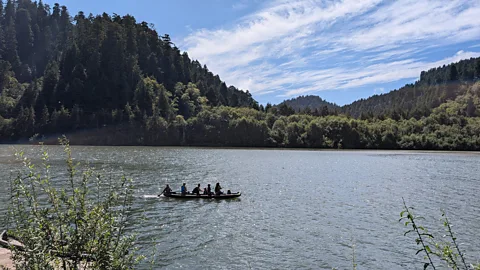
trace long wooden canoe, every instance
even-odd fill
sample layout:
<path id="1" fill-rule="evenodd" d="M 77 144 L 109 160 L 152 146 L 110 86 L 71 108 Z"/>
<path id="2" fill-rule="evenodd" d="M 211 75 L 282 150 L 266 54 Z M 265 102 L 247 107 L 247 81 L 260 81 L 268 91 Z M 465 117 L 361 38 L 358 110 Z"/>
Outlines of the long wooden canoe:
<path id="1" fill-rule="evenodd" d="M 206 195 L 200 194 L 202 195 L 191 194 L 187 194 L 183 195 L 179 193 L 175 193 L 165 194 L 162 195 L 169 198 L 188 199 L 226 199 L 237 198 L 241 196 L 241 192 L 237 192 L 237 193 L 228 194 L 214 195 L 208 196 L 210 195 Z"/>

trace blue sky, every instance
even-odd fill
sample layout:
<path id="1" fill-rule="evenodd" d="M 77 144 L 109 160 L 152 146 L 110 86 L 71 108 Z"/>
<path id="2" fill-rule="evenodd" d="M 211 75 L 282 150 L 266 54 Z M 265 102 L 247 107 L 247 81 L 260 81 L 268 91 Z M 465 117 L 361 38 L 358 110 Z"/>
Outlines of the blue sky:
<path id="1" fill-rule="evenodd" d="M 73 16 L 79 11 L 96 14 L 103 13 L 132 14 L 140 21 L 152 22 L 160 34 L 168 33 L 179 48 L 188 52 L 191 58 L 198 60 L 230 85 L 249 90 L 260 103 L 275 103 L 301 95 L 313 94 L 341 105 L 376 94 L 385 93 L 417 80 L 421 71 L 467 58 L 480 56 L 480 0 L 399 0 L 395 1 L 369 0 L 263 0 L 139 0 L 133 1 L 111 0 L 64 0 L 58 2 L 68 7 Z M 48 0 L 44 3 L 52 4 L 56 1 Z"/>

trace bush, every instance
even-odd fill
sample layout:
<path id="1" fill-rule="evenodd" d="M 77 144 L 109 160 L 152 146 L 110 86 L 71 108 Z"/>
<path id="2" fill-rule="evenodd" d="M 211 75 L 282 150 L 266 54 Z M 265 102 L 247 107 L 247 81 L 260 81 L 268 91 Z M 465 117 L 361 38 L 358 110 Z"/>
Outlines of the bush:
<path id="1" fill-rule="evenodd" d="M 80 164 L 74 164 L 68 140 L 64 138 L 59 140 L 64 149 L 67 174 L 67 179 L 53 179 L 50 173 L 49 154 L 42 145 L 42 164 L 38 167 L 21 152 L 16 153 L 17 159 L 22 162 L 22 169 L 11 183 L 11 204 L 9 210 L 9 228 L 8 233 L 21 241 L 25 245 L 23 249 L 14 249 L 13 259 L 16 269 L 78 269 L 87 267 L 89 269 L 131 269 L 143 258 L 137 254 L 134 244 L 135 236 L 126 234 L 126 226 L 132 218 L 131 208 L 133 195 L 133 188 L 132 181 L 124 177 L 115 181 L 104 181 L 102 175 L 98 173 L 91 167 L 84 167 L 79 171 Z"/>

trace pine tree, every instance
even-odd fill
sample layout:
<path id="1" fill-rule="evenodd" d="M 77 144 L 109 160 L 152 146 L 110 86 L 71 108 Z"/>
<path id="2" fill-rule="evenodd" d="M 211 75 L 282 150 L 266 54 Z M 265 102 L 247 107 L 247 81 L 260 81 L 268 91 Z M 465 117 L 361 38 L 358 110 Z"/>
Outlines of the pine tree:
<path id="1" fill-rule="evenodd" d="M 51 45 L 51 33 L 48 14 L 44 5 L 40 0 L 35 10 L 31 11 L 30 14 L 32 17 L 31 27 L 33 34 L 33 43 L 32 62 L 34 73 L 34 77 L 40 77 L 44 74 L 45 68 L 48 62 L 49 54 L 49 47 L 53 45 Z"/>
<path id="2" fill-rule="evenodd" d="M 50 116 L 49 111 L 47 107 L 48 106 L 44 106 L 41 112 L 40 123 L 38 123 L 40 127 L 40 131 L 43 132 L 41 133 L 48 132 L 48 126 L 50 122 Z"/>
<path id="3" fill-rule="evenodd" d="M 58 39 L 59 44 L 68 44 L 69 38 L 71 35 L 71 31 L 70 31 L 72 26 L 70 21 L 71 19 L 68 10 L 66 6 L 62 6 L 61 9 L 60 16 L 58 20 L 59 34 L 59 41 Z"/>
<path id="4" fill-rule="evenodd" d="M 13 76 L 13 74 L 11 70 L 11 66 L 9 62 L 2 60 L 0 60 L 0 95 L 6 87 L 6 85 L 11 77 Z"/>
<path id="5" fill-rule="evenodd" d="M 16 120 L 15 123 L 17 134 L 20 138 L 28 138 L 32 136 L 34 134 L 35 130 L 35 113 L 33 108 L 29 107 L 22 107 Z"/>
<path id="6" fill-rule="evenodd" d="M 14 1 L 10 0 L 8 0 L 5 7 L 5 13 L 4 22 L 4 26 L 7 27 L 11 19 L 14 23 L 15 21 L 15 6 Z"/>
<path id="7" fill-rule="evenodd" d="M 69 89 L 68 98 L 63 98 L 64 104 L 67 108 L 72 108 L 76 105 L 84 106 L 85 102 L 85 97 L 84 86 L 87 79 L 87 75 L 84 66 L 81 64 L 77 64 L 72 72 L 72 78 L 69 84 Z"/>
<path id="8" fill-rule="evenodd" d="M 63 43 L 58 42 L 59 36 L 59 26 L 60 14 L 61 10 L 60 9 L 60 5 L 57 3 L 55 3 L 53 9 L 52 15 L 50 17 L 50 23 L 52 35 L 52 40 L 55 45 L 54 44 L 54 49 L 57 50 L 61 49 L 59 48 L 57 48 L 57 44 L 61 45 Z"/>
<path id="9" fill-rule="evenodd" d="M 19 101 L 18 105 L 21 106 L 28 108 L 35 106 L 38 96 L 39 92 L 38 87 L 38 81 L 34 80 L 27 88 Z"/>
<path id="10" fill-rule="evenodd" d="M 480 79 L 480 58 L 478 58 L 475 60 L 474 67 L 474 75 L 475 73 L 474 77 L 477 79 Z"/>
<path id="11" fill-rule="evenodd" d="M 451 64 L 447 71 L 447 76 L 446 78 L 447 82 L 450 81 L 454 81 L 458 80 L 458 72 L 456 66 L 453 64 Z"/>
<path id="12" fill-rule="evenodd" d="M 52 112 L 55 107 L 55 93 L 56 89 L 59 79 L 59 70 L 58 65 L 54 60 L 47 65 L 47 67 L 45 71 L 42 90 L 39 98 L 37 102 L 36 110 L 37 114 L 46 106 Z"/>
<path id="13" fill-rule="evenodd" d="M 5 23 L 4 25 L 4 19 L 3 8 L 4 8 L 3 4 L 3 0 L 0 0 L 0 60 L 4 59 L 5 37 L 4 34 Z"/>
<path id="14" fill-rule="evenodd" d="M 11 65 L 15 73 L 20 73 L 20 62 L 17 51 L 17 43 L 14 18 L 10 16 L 8 20 L 10 20 L 6 23 L 5 34 L 4 32 L 5 40 L 4 59 L 8 61 Z"/>
<path id="15" fill-rule="evenodd" d="M 0 26 L 3 26 L 4 16 L 4 5 L 3 0 L 0 0 Z"/>

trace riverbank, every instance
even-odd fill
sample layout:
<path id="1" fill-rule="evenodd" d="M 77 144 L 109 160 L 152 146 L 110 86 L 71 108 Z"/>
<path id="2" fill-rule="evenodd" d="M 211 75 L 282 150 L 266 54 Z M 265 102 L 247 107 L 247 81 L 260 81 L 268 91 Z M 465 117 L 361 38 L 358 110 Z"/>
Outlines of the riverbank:
<path id="1" fill-rule="evenodd" d="M 14 266 L 13 262 L 11 258 L 12 257 L 12 253 L 11 250 L 4 248 L 0 247 L 0 268 L 4 268 L 11 269 L 11 270 L 15 269 Z"/>

